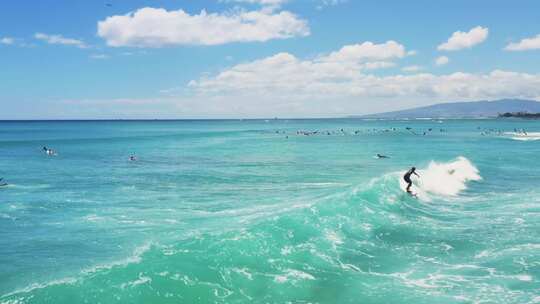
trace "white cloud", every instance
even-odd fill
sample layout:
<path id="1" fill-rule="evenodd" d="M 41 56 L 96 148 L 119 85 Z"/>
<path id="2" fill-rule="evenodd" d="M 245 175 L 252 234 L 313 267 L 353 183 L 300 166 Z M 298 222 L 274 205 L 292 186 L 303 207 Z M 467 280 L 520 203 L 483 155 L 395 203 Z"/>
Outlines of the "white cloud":
<path id="1" fill-rule="evenodd" d="M 202 77 L 189 83 L 187 88 L 192 98 L 208 104 L 209 111 L 214 111 L 217 106 L 224 113 L 257 116 L 282 115 L 286 113 L 290 116 L 332 116 L 350 113 L 363 113 L 436 103 L 440 101 L 456 101 L 505 98 L 505 97 L 540 99 L 540 74 L 530 74 L 496 70 L 489 73 L 472 74 L 459 72 L 445 75 L 436 75 L 429 73 L 406 75 L 377 76 L 371 73 L 370 66 L 382 67 L 393 63 L 407 53 L 403 46 L 397 48 L 391 41 L 384 44 L 368 43 L 344 47 L 338 51 L 312 59 L 300 59 L 290 53 L 282 53 L 250 62 L 235 65 L 219 73 Z M 362 45 L 379 48 L 378 52 L 367 51 Z M 351 49 L 364 51 L 352 52 L 356 55 L 349 55 Z M 401 51 L 388 51 L 403 47 Z"/>
<path id="2" fill-rule="evenodd" d="M 320 61 L 333 62 L 357 62 L 362 61 L 385 60 L 405 57 L 407 53 L 404 46 L 394 41 L 390 40 L 382 44 L 375 44 L 369 41 L 361 44 L 348 45 L 344 46 L 338 51 L 333 52 L 326 56 L 319 58 Z"/>
<path id="3" fill-rule="evenodd" d="M 36 39 L 44 41 L 49 44 L 56 44 L 74 46 L 80 48 L 88 48 L 88 46 L 81 40 L 69 38 L 64 37 L 60 35 L 50 35 L 42 33 L 36 33 L 34 36 Z"/>
<path id="4" fill-rule="evenodd" d="M 0 39 L 0 44 L 10 45 L 14 44 L 15 40 L 14 38 L 8 37 L 4 37 Z"/>
<path id="5" fill-rule="evenodd" d="M 458 31 L 454 32 L 447 42 L 443 43 L 438 46 L 438 50 L 451 51 L 459 50 L 472 47 L 486 40 L 489 32 L 488 28 L 478 26 L 473 28 L 468 32 L 464 32 Z"/>
<path id="6" fill-rule="evenodd" d="M 285 79 L 277 78 L 287 74 L 280 71 L 288 62 L 287 56 L 270 59 L 272 57 L 249 63 L 253 64 L 251 72 L 223 77 L 208 87 L 199 87 L 199 81 L 193 81 L 191 87 L 182 86 L 161 91 L 161 97 L 151 98 L 129 98 L 97 100 L 77 100 L 69 101 L 70 106 L 66 108 L 66 101 L 55 105 L 47 104 L 47 109 L 52 116 L 62 113 L 68 117 L 89 118 L 177 118 L 182 117 L 191 118 L 292 117 L 331 117 L 387 111 L 448 101 L 492 100 L 502 98 L 523 98 L 540 100 L 540 74 L 528 74 L 496 70 L 485 74 L 454 73 L 445 75 L 435 75 L 427 73 L 407 75 L 378 76 L 360 73 L 338 79 L 319 78 L 316 82 L 312 82 L 312 77 L 305 81 L 301 75 L 293 74 Z M 272 68 L 265 74 L 254 73 L 258 71 L 265 71 L 265 68 Z M 215 75 L 209 79 L 214 79 L 219 75 Z"/>
<path id="7" fill-rule="evenodd" d="M 537 36 L 529 38 L 522 39 L 520 42 L 508 44 L 505 48 L 505 50 L 512 51 L 520 51 L 531 50 L 540 49 L 540 34 L 537 35 Z"/>
<path id="8" fill-rule="evenodd" d="M 401 69 L 402 71 L 407 72 L 417 72 L 423 69 L 421 66 L 416 65 L 412 65 L 410 66 L 406 66 Z"/>
<path id="9" fill-rule="evenodd" d="M 404 57 L 406 53 L 404 46 L 394 41 L 389 41 L 381 44 L 375 44 L 371 42 L 365 42 L 361 44 L 348 45 L 335 52 L 309 60 L 301 60 L 288 53 L 279 53 L 273 56 L 247 63 L 239 64 L 212 77 L 190 82 L 190 86 L 199 92 L 214 93 L 247 89 L 253 92 L 259 90 L 266 93 L 273 92 L 277 94 L 289 94 L 290 90 L 300 92 L 313 87 L 332 87 L 334 83 L 340 83 L 358 77 L 361 71 L 391 67 L 395 65 L 394 60 Z"/>
<path id="10" fill-rule="evenodd" d="M 244 3 L 257 4 L 265 6 L 279 6 L 283 4 L 289 0 L 222 0 L 222 2 L 240 2 Z"/>
<path id="11" fill-rule="evenodd" d="M 449 64 L 449 58 L 446 56 L 441 56 L 437 58 L 436 57 L 435 64 L 439 66 L 446 65 L 448 62 Z"/>
<path id="12" fill-rule="evenodd" d="M 540 100 L 540 74 L 528 74 L 496 70 L 485 74 L 454 73 L 445 75 L 435 75 L 427 73 L 408 75 L 379 76 L 360 74 L 354 77 L 345 77 L 341 79 L 322 79 L 314 83 L 302 80 L 301 75 L 292 75 L 288 82 L 269 77 L 281 74 L 271 73 L 250 77 L 257 77 L 258 81 L 253 79 L 243 86 L 242 82 L 247 78 L 229 78 L 226 90 L 222 82 L 221 88 L 213 87 L 215 94 L 209 92 L 210 88 L 190 87 L 198 94 L 184 93 L 186 86 L 163 91 L 161 97 L 153 98 L 128 98 L 105 100 L 70 101 L 70 108 L 64 103 L 55 108 L 48 104 L 47 108 L 54 116 L 63 113 L 69 117 L 92 118 L 100 117 L 115 118 L 128 117 L 135 118 L 226 118 L 269 117 L 331 117 L 388 111 L 443 102 L 455 101 L 491 100 L 503 98 L 520 98 Z M 66 110 L 75 112 L 66 114 Z"/>
<path id="13" fill-rule="evenodd" d="M 159 47 L 179 45 L 217 45 L 235 42 L 261 42 L 273 39 L 283 39 L 298 36 L 308 36 L 310 32 L 307 21 L 300 19 L 294 14 L 287 11 L 274 12 L 270 10 L 248 11 L 238 10 L 223 14 L 202 12 L 197 15 L 191 15 L 182 10 L 170 11 L 163 9 L 146 7 L 125 15 L 118 15 L 109 17 L 102 21 L 98 22 L 98 35 L 106 40 L 109 46 L 118 47 L 124 46 L 139 47 Z"/>
<path id="14" fill-rule="evenodd" d="M 111 117 L 172 118 L 185 117 L 200 118 L 275 117 L 330 117 L 387 111 L 448 101 L 490 100 L 504 98 L 540 99 L 540 75 L 497 70 L 487 73 L 455 73 L 440 75 L 426 73 L 378 75 L 372 70 L 396 65 L 409 54 L 404 46 L 393 41 L 378 44 L 367 42 L 345 46 L 338 50 L 312 58 L 301 58 L 285 52 L 256 60 L 233 65 L 218 73 L 204 75 L 183 85 L 162 90 L 156 98 L 128 98 L 105 100 L 72 101 L 78 107 L 69 107 L 84 117 Z M 47 107 L 51 113 L 55 113 L 56 108 Z M 58 105 L 58 109 L 65 109 L 65 105 Z M 77 118 L 77 113 L 69 113 Z"/>
<path id="15" fill-rule="evenodd" d="M 110 58 L 110 56 L 105 54 L 93 54 L 89 56 L 92 59 L 106 59 Z"/>
<path id="16" fill-rule="evenodd" d="M 148 53 L 148 51 L 144 50 L 137 50 L 135 51 L 129 51 L 121 52 L 120 55 L 125 56 L 143 55 L 149 54 Z"/>
<path id="17" fill-rule="evenodd" d="M 324 8 L 324 7 L 331 6 L 335 6 L 347 2 L 347 0 L 319 0 L 320 3 L 315 7 L 319 10 L 320 10 Z"/>

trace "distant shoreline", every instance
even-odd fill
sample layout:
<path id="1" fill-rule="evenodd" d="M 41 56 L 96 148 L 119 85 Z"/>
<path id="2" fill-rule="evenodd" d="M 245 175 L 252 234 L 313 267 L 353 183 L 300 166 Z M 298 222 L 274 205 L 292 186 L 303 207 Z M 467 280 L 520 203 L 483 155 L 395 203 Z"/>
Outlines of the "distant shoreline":
<path id="1" fill-rule="evenodd" d="M 507 113 L 499 114 L 498 118 L 514 118 L 533 119 L 540 119 L 540 113 L 536 113 L 520 112 L 505 112 Z"/>
<path id="2" fill-rule="evenodd" d="M 26 122 L 30 123 L 47 122 L 192 122 L 217 121 L 215 122 L 224 121 L 265 121 L 269 122 L 276 121 L 299 120 L 351 120 L 374 121 L 406 121 L 439 120 L 482 120 L 497 119 L 500 117 L 494 116 L 462 117 L 422 117 L 398 118 L 400 117 L 392 118 L 373 118 L 349 116 L 345 116 L 341 117 L 326 117 L 304 118 L 277 118 L 279 119 L 271 118 L 213 118 L 191 119 L 187 118 L 183 119 L 182 118 L 178 119 L 26 119 L 0 120 L 0 123 L 15 123 Z"/>
<path id="3" fill-rule="evenodd" d="M 519 113 L 508 112 L 492 116 L 479 116 L 447 117 L 443 116 L 435 117 L 371 117 L 353 116 L 331 117 L 296 118 L 202 118 L 154 119 L 14 119 L 10 120 L 0 119 L 0 123 L 21 123 L 58 122 L 60 123 L 65 122 L 137 122 L 211 122 L 228 121 L 232 122 L 251 121 L 261 121 L 266 122 L 279 121 L 322 120 L 350 120 L 373 121 L 412 121 L 445 120 L 495 120 L 505 118 L 540 119 L 540 113 Z"/>

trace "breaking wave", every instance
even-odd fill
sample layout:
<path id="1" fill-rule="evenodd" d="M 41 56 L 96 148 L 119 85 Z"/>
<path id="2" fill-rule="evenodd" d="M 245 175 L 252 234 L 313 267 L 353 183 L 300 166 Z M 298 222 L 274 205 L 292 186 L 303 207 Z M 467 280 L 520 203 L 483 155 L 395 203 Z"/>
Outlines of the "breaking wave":
<path id="1" fill-rule="evenodd" d="M 467 183 L 471 181 L 477 181 L 482 179 L 477 168 L 465 157 L 460 156 L 453 161 L 442 163 L 431 161 L 427 168 L 418 170 L 419 178 L 413 179 L 412 191 L 422 200 L 431 200 L 431 196 L 440 196 L 451 197 L 459 195 L 463 191 L 467 189 Z M 404 191 L 406 188 L 406 183 L 401 177 L 406 172 L 400 172 L 400 185 Z"/>

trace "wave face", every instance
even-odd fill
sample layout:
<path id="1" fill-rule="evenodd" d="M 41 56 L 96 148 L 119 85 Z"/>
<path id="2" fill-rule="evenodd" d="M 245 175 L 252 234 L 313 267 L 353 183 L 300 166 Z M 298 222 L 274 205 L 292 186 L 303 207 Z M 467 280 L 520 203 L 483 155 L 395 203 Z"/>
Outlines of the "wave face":
<path id="1" fill-rule="evenodd" d="M 536 166 L 537 142 L 515 142 L 479 134 L 479 128 L 540 130 L 534 122 L 504 121 L 391 121 L 326 120 L 272 121 L 239 121 L 63 123 L 13 123 L 3 126 L 0 136 L 0 169 L 10 187 L 0 189 L 0 303 L 403 303 L 536 303 L 540 292 L 540 218 L 538 180 L 540 169 Z M 403 171 L 415 165 L 421 178 L 413 178 L 419 200 L 404 192 Z M 54 159 L 42 154 L 34 144 L 43 142 L 59 152 Z M 297 135 L 297 131 L 329 130 L 323 135 Z M 31 128 L 50 129 L 51 133 L 36 137 Z M 445 128 L 445 132 L 417 135 L 432 128 Z M 387 159 L 373 159 L 376 152 L 391 156 Z M 126 160 L 132 154 L 138 155 L 136 163 Z"/>

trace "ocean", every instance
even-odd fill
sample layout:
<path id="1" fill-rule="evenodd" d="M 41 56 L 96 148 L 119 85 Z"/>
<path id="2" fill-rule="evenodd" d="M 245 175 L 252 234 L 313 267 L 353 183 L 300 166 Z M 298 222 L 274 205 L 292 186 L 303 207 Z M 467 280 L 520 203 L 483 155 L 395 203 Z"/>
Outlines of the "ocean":
<path id="1" fill-rule="evenodd" d="M 0 303 L 400 303 L 540 303 L 540 121 L 511 119 L 455 120 L 404 120 L 316 119 L 296 120 L 274 119 L 264 120 L 108 121 L 42 121 L 0 122 L 0 176 L 7 185 L 0 187 Z M 413 177 L 415 198 L 405 193 L 401 175 L 414 165 L 420 177 Z M 390 158 L 375 158 L 377 152 Z M 54 150 L 50 156 L 42 147 Z"/>

